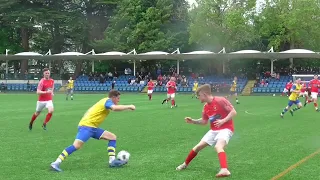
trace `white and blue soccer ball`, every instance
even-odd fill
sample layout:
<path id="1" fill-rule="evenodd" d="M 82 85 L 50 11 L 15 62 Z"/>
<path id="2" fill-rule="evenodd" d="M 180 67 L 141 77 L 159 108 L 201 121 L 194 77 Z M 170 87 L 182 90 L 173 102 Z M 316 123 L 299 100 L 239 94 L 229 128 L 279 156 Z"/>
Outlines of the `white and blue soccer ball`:
<path id="1" fill-rule="evenodd" d="M 124 161 L 128 161 L 130 157 L 130 153 L 124 150 L 121 150 L 117 155 L 117 159 Z"/>

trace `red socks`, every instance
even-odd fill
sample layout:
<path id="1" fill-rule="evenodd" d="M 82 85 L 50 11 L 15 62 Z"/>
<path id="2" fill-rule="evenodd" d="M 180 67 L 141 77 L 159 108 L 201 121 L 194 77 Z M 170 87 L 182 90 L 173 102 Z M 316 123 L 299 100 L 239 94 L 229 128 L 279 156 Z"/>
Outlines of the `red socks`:
<path id="1" fill-rule="evenodd" d="M 225 152 L 221 152 L 217 154 L 219 155 L 218 156 L 220 164 L 221 169 L 224 168 L 228 168 L 227 157 Z M 188 164 L 197 156 L 197 152 L 196 152 L 193 150 L 191 150 L 186 159 L 185 162 L 186 165 L 190 165 Z"/>
<path id="2" fill-rule="evenodd" d="M 50 120 L 52 116 L 52 113 L 48 113 L 46 116 L 44 123 L 45 124 L 47 124 Z"/>
<path id="3" fill-rule="evenodd" d="M 186 166 L 187 165 L 196 157 L 197 154 L 198 153 L 193 150 L 191 150 L 187 157 L 185 161 Z"/>
<path id="4" fill-rule="evenodd" d="M 173 100 L 175 99 L 171 100 L 171 105 L 174 106 L 175 104 L 175 100 Z"/>
<path id="5" fill-rule="evenodd" d="M 152 95 L 150 94 L 148 94 L 149 100 L 153 99 L 152 98 Z"/>
<path id="6" fill-rule="evenodd" d="M 316 103 L 314 103 L 314 107 L 317 108 L 318 106 L 318 104 Z"/>
<path id="7" fill-rule="evenodd" d="M 221 169 L 224 168 L 228 168 L 227 161 L 227 157 L 225 152 L 222 152 L 218 153 L 218 156 L 220 164 Z"/>
<path id="8" fill-rule="evenodd" d="M 37 116 L 38 115 L 33 114 L 30 122 L 32 125 L 35 120 L 36 120 Z"/>

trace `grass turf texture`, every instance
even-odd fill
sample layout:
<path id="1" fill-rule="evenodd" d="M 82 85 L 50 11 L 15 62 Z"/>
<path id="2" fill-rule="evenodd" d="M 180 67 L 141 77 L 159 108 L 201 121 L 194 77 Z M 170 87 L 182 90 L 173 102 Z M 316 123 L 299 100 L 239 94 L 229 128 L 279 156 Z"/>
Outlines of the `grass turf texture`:
<path id="1" fill-rule="evenodd" d="M 205 149 L 199 154 L 185 171 L 177 172 L 174 168 L 184 161 L 191 148 L 197 143 L 208 130 L 208 126 L 189 125 L 184 122 L 184 116 L 190 116 L 196 118 L 201 117 L 202 104 L 196 99 L 191 99 L 191 95 L 176 95 L 178 108 L 171 109 L 166 105 L 161 105 L 161 101 L 166 95 L 158 94 L 154 96 L 152 101 L 148 101 L 146 94 L 124 94 L 121 98 L 121 104 L 136 104 L 136 112 L 113 112 L 105 121 L 101 127 L 116 134 L 118 138 L 117 145 L 117 151 L 126 150 L 131 153 L 131 159 L 126 167 L 119 169 L 108 169 L 107 141 L 90 140 L 84 147 L 67 158 L 61 167 L 65 172 L 57 173 L 50 171 L 49 164 L 56 159 L 63 149 L 72 143 L 77 132 L 77 124 L 86 110 L 105 95 L 75 95 L 75 101 L 66 101 L 64 95 L 56 95 L 54 99 L 55 111 L 46 131 L 42 130 L 41 125 L 45 117 L 46 111 L 35 121 L 33 132 L 29 132 L 28 125 L 31 116 L 35 109 L 37 95 L 25 94 L 0 94 L 0 129 L 1 154 L 0 159 L 1 168 L 0 175 L 1 179 L 34 179 L 55 179 L 59 180 L 68 179 L 113 179 L 118 180 L 127 179 L 152 180 L 175 179 L 213 179 L 219 168 L 217 155 L 212 148 Z M 319 114 L 315 112 L 312 104 L 296 112 L 293 118 L 288 112 L 283 120 L 278 116 L 287 103 L 287 97 L 269 97 L 240 97 L 241 105 L 235 105 L 238 115 L 235 120 L 236 131 L 226 150 L 230 169 L 232 176 L 228 179 L 247 180 L 258 180 L 270 179 L 305 157 L 314 152 L 320 147 L 319 134 L 320 121 Z M 319 179 L 317 155 L 286 175 L 281 179 Z"/>

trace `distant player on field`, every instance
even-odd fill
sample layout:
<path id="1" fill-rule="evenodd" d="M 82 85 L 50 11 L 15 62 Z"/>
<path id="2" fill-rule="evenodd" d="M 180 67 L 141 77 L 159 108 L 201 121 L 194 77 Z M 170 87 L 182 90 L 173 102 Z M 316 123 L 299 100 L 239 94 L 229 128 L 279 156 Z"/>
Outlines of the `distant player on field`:
<path id="1" fill-rule="evenodd" d="M 233 79 L 230 90 L 230 95 L 226 98 L 228 98 L 234 95 L 236 99 L 236 103 L 239 104 L 240 104 L 238 100 L 237 91 L 237 77 L 234 77 L 234 81 Z"/>
<path id="2" fill-rule="evenodd" d="M 192 90 L 193 92 L 192 98 L 196 97 L 197 98 L 196 92 L 198 88 L 198 82 L 196 81 L 194 81 Z"/>
<path id="3" fill-rule="evenodd" d="M 69 95 L 72 101 L 73 99 L 73 95 L 74 85 L 74 81 L 71 76 L 69 80 L 68 79 L 67 87 L 67 91 L 66 100 L 68 100 Z"/>
<path id="4" fill-rule="evenodd" d="M 290 97 L 290 91 L 292 87 L 293 83 L 291 79 L 286 85 L 282 93 L 282 95 L 283 97 L 286 93 L 288 97 L 289 95 Z"/>
<path id="5" fill-rule="evenodd" d="M 307 100 L 304 105 L 305 107 L 307 103 L 309 103 L 313 102 L 314 104 L 315 109 L 318 113 L 319 111 L 317 101 L 317 99 L 319 91 L 320 85 L 320 81 L 318 79 L 318 75 L 314 75 L 314 79 L 313 79 L 309 82 L 309 86 L 311 93 L 311 99 Z"/>
<path id="6" fill-rule="evenodd" d="M 213 146 L 218 154 L 220 165 L 220 170 L 216 176 L 217 177 L 225 177 L 231 174 L 228 169 L 227 158 L 224 148 L 225 148 L 233 134 L 234 130 L 233 119 L 236 114 L 237 114 L 231 103 L 227 99 L 223 97 L 212 96 L 210 85 L 206 84 L 199 87 L 197 91 L 197 94 L 200 101 L 205 104 L 202 113 L 202 118 L 198 119 L 193 119 L 189 117 L 186 117 L 185 120 L 187 123 L 194 124 L 206 125 L 209 120 L 211 129 L 207 132 L 198 144 L 191 150 L 184 163 L 178 166 L 175 170 L 181 170 L 186 169 L 190 162 L 195 158 L 199 151 L 203 149 L 208 146 Z"/>
<path id="7" fill-rule="evenodd" d="M 42 126 L 45 131 L 47 123 L 51 120 L 52 114 L 54 110 L 52 99 L 54 87 L 54 80 L 50 78 L 50 72 L 48 68 L 44 68 L 43 71 L 43 76 L 44 76 L 40 81 L 37 88 L 37 94 L 39 95 L 36 107 L 36 111 L 33 115 L 29 124 L 29 130 L 32 130 L 34 121 L 35 121 L 44 108 L 46 108 L 48 109 L 48 113 Z"/>
<path id="8" fill-rule="evenodd" d="M 168 81 L 166 85 L 167 89 L 167 98 L 163 100 L 162 104 L 164 104 L 164 103 L 169 101 L 170 99 L 171 101 L 171 108 L 176 107 L 177 107 L 176 103 L 175 102 L 175 95 L 177 88 L 175 80 L 175 77 L 171 77 L 169 81 Z"/>
<path id="9" fill-rule="evenodd" d="M 299 97 L 302 87 L 301 82 L 301 78 L 297 79 L 295 84 L 293 84 L 293 85 L 290 92 L 291 92 L 290 97 L 289 95 L 289 100 L 288 104 L 283 110 L 280 115 L 281 118 L 283 118 L 284 114 L 290 109 L 291 116 L 292 114 L 293 116 L 293 112 L 298 110 L 302 107 L 302 103 L 299 101 Z M 294 104 L 296 104 L 297 107 L 296 107 L 292 109 L 291 110 L 291 106 Z"/>
<path id="10" fill-rule="evenodd" d="M 112 89 L 109 93 L 108 98 L 104 98 L 99 101 L 90 108 L 88 110 L 84 115 L 80 121 L 78 127 L 78 132 L 74 141 L 72 145 L 63 150 L 61 154 L 58 157 L 55 162 L 51 163 L 51 167 L 58 172 L 63 171 L 60 169 L 60 165 L 66 158 L 66 157 L 70 155 L 77 150 L 81 148 L 84 144 L 86 142 L 91 138 L 99 140 L 101 139 L 109 141 L 108 145 L 109 165 L 111 167 L 120 167 L 126 164 L 128 162 L 119 160 L 115 158 L 116 152 L 115 150 L 116 146 L 116 135 L 108 131 L 98 128 L 101 124 L 110 113 L 112 111 L 135 110 L 135 105 L 118 105 L 120 98 L 120 92 Z"/>
<path id="11" fill-rule="evenodd" d="M 152 79 L 150 79 L 147 85 L 148 89 L 147 93 L 150 101 L 152 99 L 152 95 L 153 91 L 155 85 L 154 84 L 152 81 Z"/>

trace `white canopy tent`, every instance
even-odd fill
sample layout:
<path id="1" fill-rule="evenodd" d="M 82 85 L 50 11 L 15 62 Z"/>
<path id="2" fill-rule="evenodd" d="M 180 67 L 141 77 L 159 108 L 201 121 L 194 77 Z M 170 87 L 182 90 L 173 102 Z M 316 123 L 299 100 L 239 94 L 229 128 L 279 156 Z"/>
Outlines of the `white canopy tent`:
<path id="1" fill-rule="evenodd" d="M 8 60 L 34 59 L 45 60 L 67 59 L 69 60 L 92 60 L 93 62 L 92 70 L 94 71 L 94 60 L 134 60 L 134 75 L 135 73 L 136 66 L 135 64 L 136 60 L 177 60 L 177 72 L 179 72 L 179 62 L 182 60 L 193 60 L 216 59 L 228 60 L 239 59 L 267 59 L 271 60 L 271 71 L 273 74 L 273 65 L 274 61 L 284 59 L 297 58 L 320 59 L 320 53 L 309 50 L 303 49 L 293 49 L 281 52 L 274 52 L 272 47 L 268 52 L 262 52 L 255 50 L 243 50 L 235 52 L 227 53 L 226 52 L 224 47 L 222 50 L 217 53 L 212 52 L 208 51 L 196 51 L 185 53 L 180 53 L 179 49 L 171 53 L 160 51 L 155 51 L 144 53 L 138 54 L 134 49 L 128 53 L 114 51 L 97 54 L 93 50 L 85 54 L 77 52 L 68 52 L 51 55 L 51 51 L 50 50 L 44 55 L 34 52 L 26 52 L 20 53 L 13 55 L 8 54 L 9 50 L 6 50 L 6 55 L 0 55 L 0 60 L 4 60 L 8 63 Z"/>

